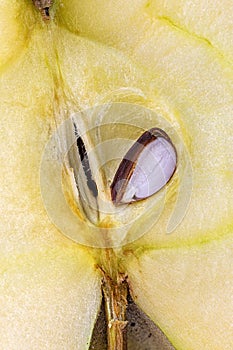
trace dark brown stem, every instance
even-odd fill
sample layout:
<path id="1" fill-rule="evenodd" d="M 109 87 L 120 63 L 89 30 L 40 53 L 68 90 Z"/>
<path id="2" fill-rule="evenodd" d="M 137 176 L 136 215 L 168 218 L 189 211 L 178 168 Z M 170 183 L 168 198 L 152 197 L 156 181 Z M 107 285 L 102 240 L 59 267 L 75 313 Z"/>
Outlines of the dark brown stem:
<path id="1" fill-rule="evenodd" d="M 104 275 L 102 288 L 104 297 L 106 318 L 107 322 L 108 350 L 127 350 L 126 337 L 126 328 L 127 324 L 126 317 L 127 299 L 128 287 L 125 276 L 119 275 L 116 282 L 112 280 L 109 276 Z"/>

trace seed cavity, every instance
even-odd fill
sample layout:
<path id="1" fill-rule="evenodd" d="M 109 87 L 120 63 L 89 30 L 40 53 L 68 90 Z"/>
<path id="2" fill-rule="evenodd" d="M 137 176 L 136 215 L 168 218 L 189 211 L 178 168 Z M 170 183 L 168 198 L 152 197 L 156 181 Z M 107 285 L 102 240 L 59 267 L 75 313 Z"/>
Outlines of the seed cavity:
<path id="1" fill-rule="evenodd" d="M 169 181 L 175 172 L 177 163 L 177 155 L 176 150 L 169 136 L 162 130 L 158 128 L 152 128 L 142 134 L 125 155 L 117 170 L 111 185 L 111 196 L 113 203 L 117 205 L 141 200 L 151 196 L 163 188 Z"/>
<path id="2" fill-rule="evenodd" d="M 86 149 L 83 141 L 80 135 L 79 135 L 77 127 L 75 123 L 74 122 L 74 126 L 76 141 L 77 146 L 79 155 L 84 173 L 86 178 L 87 184 L 88 187 L 92 194 L 95 198 L 98 196 L 98 191 L 96 183 L 93 179 L 89 161 Z"/>

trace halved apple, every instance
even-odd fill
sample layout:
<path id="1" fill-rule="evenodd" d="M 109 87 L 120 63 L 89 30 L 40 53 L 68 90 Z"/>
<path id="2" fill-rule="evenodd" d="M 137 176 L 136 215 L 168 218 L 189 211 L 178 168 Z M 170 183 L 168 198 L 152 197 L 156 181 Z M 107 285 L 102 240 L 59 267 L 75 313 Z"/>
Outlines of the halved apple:
<path id="1" fill-rule="evenodd" d="M 164 332 L 177 349 L 231 349 L 233 345 L 232 328 L 233 301 L 232 248 L 233 188 L 232 165 L 233 96 L 232 43 L 232 5 L 226 1 L 212 5 L 200 0 L 195 6 L 187 1 L 135 1 L 131 4 L 124 1 L 56 1 L 50 10 L 51 20 L 45 23 L 39 12 L 30 1 L 14 1 L 4 0 L 1 5 L 0 22 L 2 33 L 0 38 L 1 96 L 1 219 L 1 349 L 88 349 L 93 328 L 101 303 L 101 283 L 103 277 L 120 284 L 127 277 L 133 299 Z M 178 167 L 173 179 L 167 185 L 165 191 L 118 210 L 111 201 L 110 185 L 118 166 L 128 149 L 144 131 L 159 126 L 169 134 L 178 152 Z M 67 136 L 61 133 L 57 144 L 50 141 L 71 117 L 78 121 L 88 145 L 96 155 L 92 164 L 104 203 L 96 220 L 80 210 L 80 193 L 74 194 L 73 164 L 69 166 L 59 158 Z M 64 210 L 61 192 L 63 191 L 65 203 L 75 219 L 72 228 Z M 117 147 L 112 154 L 116 159 L 110 163 L 109 150 L 114 151 L 114 141 Z M 55 186 L 60 175 L 60 188 Z"/>

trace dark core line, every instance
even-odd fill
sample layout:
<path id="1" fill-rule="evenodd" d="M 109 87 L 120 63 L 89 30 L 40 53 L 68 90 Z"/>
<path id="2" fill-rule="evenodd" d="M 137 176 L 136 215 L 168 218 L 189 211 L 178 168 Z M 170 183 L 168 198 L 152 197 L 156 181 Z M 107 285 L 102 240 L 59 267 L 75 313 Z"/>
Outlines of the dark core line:
<path id="1" fill-rule="evenodd" d="M 75 131 L 75 135 L 77 139 L 76 138 L 76 142 L 78 149 L 79 155 L 82 165 L 83 170 L 85 174 L 87 181 L 87 185 L 90 190 L 95 198 L 98 196 L 98 191 L 96 183 L 93 179 L 89 161 L 86 149 L 83 141 L 79 134 L 76 126 L 75 123 L 73 123 Z"/>
<path id="2" fill-rule="evenodd" d="M 49 18 L 50 17 L 49 8 L 50 7 L 46 7 L 43 9 L 46 16 L 47 17 Z"/>

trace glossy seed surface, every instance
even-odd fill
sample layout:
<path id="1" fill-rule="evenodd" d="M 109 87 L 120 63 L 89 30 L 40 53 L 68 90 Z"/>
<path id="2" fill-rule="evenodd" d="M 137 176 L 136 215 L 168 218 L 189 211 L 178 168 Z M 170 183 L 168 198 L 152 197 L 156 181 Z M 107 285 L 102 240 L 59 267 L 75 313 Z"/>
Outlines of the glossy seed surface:
<path id="1" fill-rule="evenodd" d="M 111 186 L 111 192 L 112 200 L 115 204 L 128 203 L 135 201 L 144 199 L 156 193 L 168 183 L 175 171 L 177 162 L 177 154 L 174 145 L 166 133 L 162 129 L 154 128 L 143 133 L 126 154 L 119 166 Z"/>

